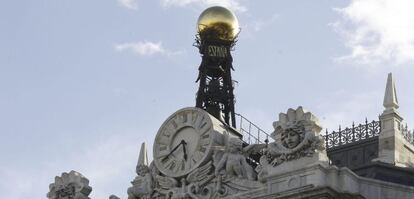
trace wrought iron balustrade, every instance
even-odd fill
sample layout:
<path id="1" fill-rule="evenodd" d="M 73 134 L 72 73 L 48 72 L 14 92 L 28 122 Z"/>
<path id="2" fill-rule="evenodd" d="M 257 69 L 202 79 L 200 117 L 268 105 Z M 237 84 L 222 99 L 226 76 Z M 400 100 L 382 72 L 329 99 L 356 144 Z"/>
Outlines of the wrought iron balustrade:
<path id="1" fill-rule="evenodd" d="M 372 138 L 377 137 L 378 137 L 381 131 L 381 126 L 380 121 L 376 121 L 374 120 L 370 122 L 366 119 L 364 124 L 355 125 L 354 123 L 353 123 L 351 128 L 347 128 L 343 129 L 342 130 L 340 126 L 338 131 L 333 131 L 332 133 L 328 133 L 328 130 L 326 130 L 326 135 L 323 136 L 325 140 L 326 148 L 328 150 L 337 147 L 353 143 Z"/>
<path id="2" fill-rule="evenodd" d="M 267 133 L 259 127 L 246 118 L 240 114 L 236 113 L 235 115 L 239 118 L 239 122 L 237 128 L 239 131 L 243 136 L 243 141 L 247 143 L 248 144 L 258 144 L 265 143 L 266 139 L 267 140 L 269 141 L 270 137 L 268 133 Z"/>

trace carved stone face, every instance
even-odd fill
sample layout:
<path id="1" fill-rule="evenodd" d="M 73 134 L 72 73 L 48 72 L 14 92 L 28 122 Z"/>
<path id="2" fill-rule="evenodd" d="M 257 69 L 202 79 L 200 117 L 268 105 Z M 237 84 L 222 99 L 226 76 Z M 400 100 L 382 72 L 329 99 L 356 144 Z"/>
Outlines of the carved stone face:
<path id="1" fill-rule="evenodd" d="M 296 131 L 292 129 L 287 129 L 282 135 L 281 140 L 283 145 L 288 148 L 291 149 L 297 146 L 300 142 L 301 141 L 300 138 L 299 132 Z"/>
<path id="2" fill-rule="evenodd" d="M 242 144 L 241 140 L 240 140 L 236 138 L 230 138 L 229 143 L 229 151 L 233 153 L 236 152 L 240 151 L 242 148 Z"/>

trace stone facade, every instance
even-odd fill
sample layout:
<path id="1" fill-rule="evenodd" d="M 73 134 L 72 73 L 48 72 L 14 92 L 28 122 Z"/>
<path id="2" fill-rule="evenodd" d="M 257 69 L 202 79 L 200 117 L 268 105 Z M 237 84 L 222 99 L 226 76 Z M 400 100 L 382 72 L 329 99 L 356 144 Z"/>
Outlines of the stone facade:
<path id="1" fill-rule="evenodd" d="M 154 146 L 154 160 L 150 163 L 148 159 L 146 144 L 142 144 L 136 168 L 136 175 L 127 191 L 129 199 L 147 199 L 151 198 L 172 199 L 211 199 L 256 198 L 281 198 L 288 199 L 301 198 L 352 199 L 356 198 L 379 199 L 414 199 L 414 187 L 410 176 L 406 183 L 398 183 L 404 180 L 390 180 L 393 172 L 398 176 L 410 175 L 414 175 L 414 147 L 407 139 L 401 127 L 402 118 L 398 111 L 398 103 L 394 80 L 389 74 L 384 102 L 385 109 L 380 117 L 381 129 L 378 141 L 378 158 L 372 160 L 375 167 L 381 167 L 386 173 L 370 172 L 378 176 L 358 175 L 351 168 L 334 166 L 328 158 L 324 141 L 320 134 L 322 128 L 316 116 L 300 107 L 279 114 L 279 120 L 273 123 L 274 130 L 270 142 L 246 145 L 237 131 L 203 110 L 193 107 L 181 109 L 168 118 L 160 128 Z M 90 199 L 88 196 L 92 190 L 87 179 L 75 170 L 56 178 L 47 195 L 48 199 Z M 117 196 L 111 195 L 109 199 L 117 199 Z M 368 169 L 358 168 L 369 173 Z"/>

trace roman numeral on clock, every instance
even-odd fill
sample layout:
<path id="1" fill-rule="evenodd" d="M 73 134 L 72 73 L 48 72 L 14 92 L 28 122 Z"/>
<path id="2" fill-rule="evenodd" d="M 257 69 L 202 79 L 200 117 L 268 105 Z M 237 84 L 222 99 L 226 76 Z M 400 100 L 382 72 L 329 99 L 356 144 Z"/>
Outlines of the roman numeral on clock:
<path id="1" fill-rule="evenodd" d="M 163 158 L 169 154 L 169 151 L 167 150 L 159 150 L 157 158 Z"/>
<path id="2" fill-rule="evenodd" d="M 173 159 L 168 159 L 165 165 L 165 168 L 167 168 L 171 170 L 175 168 L 176 166 L 176 161 Z"/>

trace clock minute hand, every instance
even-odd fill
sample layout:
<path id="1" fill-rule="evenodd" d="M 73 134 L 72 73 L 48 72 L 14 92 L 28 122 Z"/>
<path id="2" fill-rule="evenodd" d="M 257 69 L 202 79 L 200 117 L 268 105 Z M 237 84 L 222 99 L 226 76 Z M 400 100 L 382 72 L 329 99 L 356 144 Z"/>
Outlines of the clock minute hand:
<path id="1" fill-rule="evenodd" d="M 162 160 L 164 160 L 170 156 L 173 152 L 177 150 L 179 146 L 183 144 L 183 139 L 179 144 L 170 151 L 171 152 L 167 154 Z"/>

